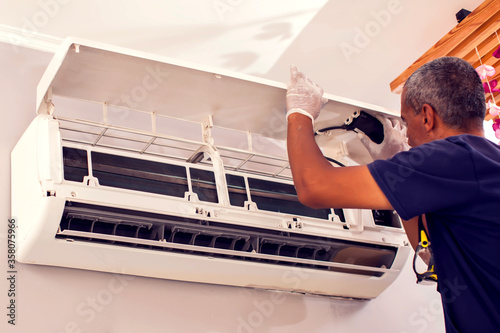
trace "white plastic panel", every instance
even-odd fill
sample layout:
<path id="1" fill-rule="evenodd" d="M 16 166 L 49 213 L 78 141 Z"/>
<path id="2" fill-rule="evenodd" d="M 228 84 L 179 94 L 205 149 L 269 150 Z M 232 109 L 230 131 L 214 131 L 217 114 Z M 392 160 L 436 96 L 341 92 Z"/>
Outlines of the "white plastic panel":
<path id="1" fill-rule="evenodd" d="M 240 74 L 199 66 L 136 51 L 72 38 L 67 38 L 58 51 L 41 81 L 37 93 L 38 113 L 48 113 L 50 109 L 51 94 L 99 103 L 126 109 L 141 110 L 202 123 L 211 114 L 215 126 L 251 132 L 283 140 L 286 135 L 286 127 L 276 123 L 277 119 L 281 122 L 285 112 L 286 84 Z M 390 110 L 328 94 L 324 95 L 330 100 L 317 122 L 317 128 L 322 128 L 330 124 L 341 123 L 356 110 L 362 110 L 394 114 Z"/>

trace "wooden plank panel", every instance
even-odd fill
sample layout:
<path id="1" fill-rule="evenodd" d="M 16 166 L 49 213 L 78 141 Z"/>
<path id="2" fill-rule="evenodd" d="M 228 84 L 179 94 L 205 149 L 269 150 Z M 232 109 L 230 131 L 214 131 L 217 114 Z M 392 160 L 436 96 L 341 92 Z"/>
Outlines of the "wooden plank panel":
<path id="1" fill-rule="evenodd" d="M 496 31 L 500 28 L 500 11 L 499 11 L 494 14 L 491 18 L 479 25 L 477 27 L 475 30 L 471 31 L 469 35 L 465 38 L 452 50 L 447 54 L 448 56 L 463 57 L 469 50 L 473 49 L 478 45 L 482 43 L 492 35 Z M 500 1 L 496 3 L 498 3 L 500 8 Z"/>
<path id="2" fill-rule="evenodd" d="M 498 59 L 492 57 L 492 53 L 498 48 L 500 44 L 496 37 L 497 36 L 493 33 L 484 41 L 477 46 L 477 53 L 475 48 L 471 48 L 467 54 L 461 58 L 467 61 L 473 66 L 478 67 L 481 63 L 479 59 L 479 55 L 481 58 L 482 64 L 487 64 L 496 67 L 492 64 Z"/>

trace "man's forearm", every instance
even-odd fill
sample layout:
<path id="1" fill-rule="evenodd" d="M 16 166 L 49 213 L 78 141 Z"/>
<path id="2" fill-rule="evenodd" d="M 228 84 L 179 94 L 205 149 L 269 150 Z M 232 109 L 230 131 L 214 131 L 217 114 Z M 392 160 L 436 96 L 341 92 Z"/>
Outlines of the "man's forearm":
<path id="1" fill-rule="evenodd" d="M 405 231 L 407 235 L 408 239 L 414 250 L 416 250 L 416 249 L 418 245 L 418 216 L 408 220 L 402 220 Z"/>
<path id="2" fill-rule="evenodd" d="M 306 197 L 310 190 L 310 188 L 315 186 L 315 180 L 320 170 L 331 167 L 330 163 L 325 159 L 315 141 L 313 128 L 311 120 L 306 116 L 299 114 L 291 114 L 288 119 L 287 150 L 295 186 L 300 199 Z"/>
<path id="3" fill-rule="evenodd" d="M 315 141 L 313 127 L 310 119 L 300 114 L 291 114 L 288 119 L 288 128 L 287 145 L 289 160 L 294 182 L 299 199 L 304 204 L 313 208 L 357 208 L 380 209 L 392 209 L 392 207 L 369 172 L 367 166 L 335 167 L 331 165 L 323 155 Z"/>
<path id="4" fill-rule="evenodd" d="M 289 160 L 295 187 L 300 201 L 311 208 L 357 208 L 388 209 L 392 207 L 371 174 L 367 166 L 357 166 L 342 168 L 333 167 L 323 155 L 315 141 L 312 121 L 317 118 L 322 107 L 327 100 L 322 97 L 323 90 L 298 71 L 296 67 L 292 66 L 290 82 L 287 91 L 287 118 L 288 122 L 287 145 Z"/>

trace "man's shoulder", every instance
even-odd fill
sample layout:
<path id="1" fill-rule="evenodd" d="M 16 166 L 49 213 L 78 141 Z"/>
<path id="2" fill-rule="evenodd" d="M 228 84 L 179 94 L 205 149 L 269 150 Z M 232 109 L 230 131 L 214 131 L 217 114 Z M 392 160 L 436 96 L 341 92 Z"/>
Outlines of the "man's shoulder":
<path id="1" fill-rule="evenodd" d="M 489 140 L 483 137 L 466 134 L 455 136 L 445 139 L 445 141 L 449 143 L 448 148 L 453 147 L 457 147 L 458 151 L 462 150 L 470 155 L 475 164 L 488 164 L 492 166 L 500 167 L 500 146 Z"/>
<path id="2" fill-rule="evenodd" d="M 475 149 L 490 149 L 494 151 L 500 152 L 500 146 L 494 143 L 487 138 L 475 135 L 467 134 L 460 134 L 462 135 L 451 136 L 447 138 L 440 140 L 432 141 L 439 145 L 452 145 L 465 147 Z"/>
<path id="3" fill-rule="evenodd" d="M 410 150 L 415 154 L 425 154 L 426 156 L 439 155 L 443 158 L 448 158 L 452 160 L 465 158 L 465 156 L 470 156 L 471 158 L 480 161 L 485 158 L 493 162 L 500 163 L 500 146 L 483 137 L 467 134 L 460 134 L 462 135 L 451 136 L 444 139 L 436 140 L 423 144 Z M 468 162 L 464 160 L 460 160 L 463 162 Z"/>

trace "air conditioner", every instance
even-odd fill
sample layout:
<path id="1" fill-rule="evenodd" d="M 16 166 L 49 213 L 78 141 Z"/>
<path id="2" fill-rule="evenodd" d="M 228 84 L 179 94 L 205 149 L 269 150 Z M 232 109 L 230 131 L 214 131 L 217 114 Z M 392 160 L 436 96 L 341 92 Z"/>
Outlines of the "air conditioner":
<path id="1" fill-rule="evenodd" d="M 375 298 L 395 280 L 407 259 L 409 247 L 398 216 L 394 212 L 334 208 L 317 210 L 303 206 L 297 200 L 285 151 L 286 128 L 284 119 L 285 85 L 258 78 L 211 69 L 126 49 L 71 38 L 64 41 L 42 77 L 37 93 L 37 115 L 12 152 L 12 214 L 17 224 L 17 260 L 23 263 L 58 266 L 168 279 L 359 299 Z M 327 156 L 346 165 L 366 163 L 369 157 L 354 133 L 341 130 L 318 136 L 318 142 Z M 391 112 L 385 109 L 326 94 L 330 101 L 316 124 L 317 128 L 340 123 L 360 109 L 372 114 Z"/>

